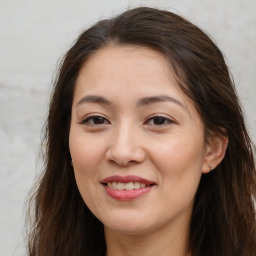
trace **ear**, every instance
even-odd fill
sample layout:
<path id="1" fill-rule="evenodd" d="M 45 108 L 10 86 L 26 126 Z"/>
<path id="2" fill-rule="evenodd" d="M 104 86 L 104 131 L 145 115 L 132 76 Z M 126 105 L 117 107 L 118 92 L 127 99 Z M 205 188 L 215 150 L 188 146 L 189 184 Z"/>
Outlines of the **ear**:
<path id="1" fill-rule="evenodd" d="M 208 173 L 212 170 L 216 168 L 223 159 L 225 155 L 228 143 L 228 138 L 223 136 L 223 135 L 216 133 L 212 134 L 211 133 L 209 141 L 207 142 L 204 160 L 202 168 L 202 173 Z"/>

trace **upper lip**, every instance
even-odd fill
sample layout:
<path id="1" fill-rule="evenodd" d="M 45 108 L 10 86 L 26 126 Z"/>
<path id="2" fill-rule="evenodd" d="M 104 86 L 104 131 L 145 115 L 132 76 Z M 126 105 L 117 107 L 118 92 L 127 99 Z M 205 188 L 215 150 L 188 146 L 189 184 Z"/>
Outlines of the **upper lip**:
<path id="1" fill-rule="evenodd" d="M 149 186 L 150 185 L 155 185 L 156 183 L 154 182 L 141 177 L 132 175 L 125 176 L 113 175 L 115 176 L 110 176 L 106 178 L 101 181 L 102 184 L 107 183 L 117 182 L 124 183 L 133 182 L 137 182 L 142 183 Z"/>

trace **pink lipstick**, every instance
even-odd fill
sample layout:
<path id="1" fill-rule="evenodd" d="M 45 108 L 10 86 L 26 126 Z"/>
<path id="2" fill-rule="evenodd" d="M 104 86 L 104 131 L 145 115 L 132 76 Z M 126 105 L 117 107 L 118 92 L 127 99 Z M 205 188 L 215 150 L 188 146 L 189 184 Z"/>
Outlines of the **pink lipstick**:
<path id="1" fill-rule="evenodd" d="M 113 198 L 118 200 L 123 201 L 133 200 L 147 193 L 153 188 L 156 183 L 140 177 L 136 176 L 128 175 L 130 176 L 120 176 L 116 175 L 116 176 L 107 177 L 101 181 L 101 184 L 104 185 L 105 190 L 109 196 Z"/>

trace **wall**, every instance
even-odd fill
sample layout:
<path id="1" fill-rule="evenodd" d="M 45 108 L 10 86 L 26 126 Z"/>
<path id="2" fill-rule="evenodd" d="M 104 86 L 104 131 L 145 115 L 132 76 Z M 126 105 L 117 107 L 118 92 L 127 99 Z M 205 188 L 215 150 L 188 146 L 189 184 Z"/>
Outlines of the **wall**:
<path id="1" fill-rule="evenodd" d="M 13 255 L 25 255 L 24 244 L 22 237 L 24 222 L 24 207 L 26 196 L 33 183 L 36 175 L 40 170 L 38 158 L 40 150 L 40 134 L 46 115 L 49 96 L 57 62 L 72 43 L 81 30 L 87 27 L 100 18 L 108 17 L 132 6 L 145 5 L 164 8 L 178 13 L 186 17 L 208 32 L 215 40 L 224 53 L 233 75 L 247 115 L 249 127 L 255 141 L 256 135 L 252 128 L 256 125 L 256 23 L 256 0 L 203 0 L 169 0 L 165 1 L 113 0 L 78 0 L 74 1 L 64 0 L 0 0 L 0 131 L 0 204 L 1 208 L 0 221 L 0 256 Z"/>

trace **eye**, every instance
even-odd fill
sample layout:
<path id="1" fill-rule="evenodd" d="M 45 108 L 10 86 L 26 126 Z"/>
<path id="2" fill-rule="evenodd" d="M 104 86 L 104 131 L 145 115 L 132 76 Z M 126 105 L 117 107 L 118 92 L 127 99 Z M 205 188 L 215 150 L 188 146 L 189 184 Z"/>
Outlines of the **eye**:
<path id="1" fill-rule="evenodd" d="M 145 122 L 145 124 L 150 125 L 156 125 L 158 126 L 170 124 L 174 123 L 175 122 L 170 119 L 162 116 L 154 116 L 150 118 Z"/>
<path id="2" fill-rule="evenodd" d="M 101 116 L 93 115 L 95 116 L 90 116 L 84 119 L 81 123 L 83 124 L 96 125 L 109 124 L 110 122 L 105 118 Z"/>

